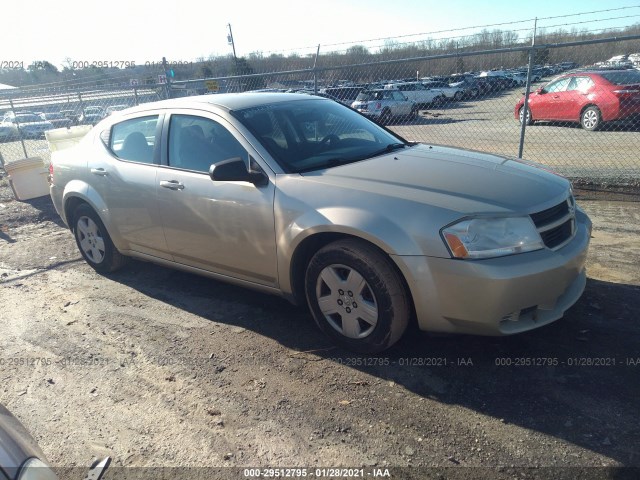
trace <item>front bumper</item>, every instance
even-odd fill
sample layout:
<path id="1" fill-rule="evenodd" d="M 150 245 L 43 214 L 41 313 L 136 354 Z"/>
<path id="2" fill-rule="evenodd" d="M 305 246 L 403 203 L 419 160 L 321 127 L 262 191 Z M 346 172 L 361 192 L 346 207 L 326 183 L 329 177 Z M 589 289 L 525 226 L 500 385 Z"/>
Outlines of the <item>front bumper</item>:
<path id="1" fill-rule="evenodd" d="M 500 336 L 531 330 L 550 323 L 562 317 L 565 311 L 577 301 L 585 288 L 586 280 L 585 264 L 591 231 L 591 222 L 585 214 L 578 210 L 576 217 L 577 226 L 576 235 L 568 244 L 556 251 L 548 249 L 493 259 L 473 261 L 419 256 L 405 257 L 394 257 L 408 282 L 414 301 L 419 327 L 423 330 L 428 331 Z"/>

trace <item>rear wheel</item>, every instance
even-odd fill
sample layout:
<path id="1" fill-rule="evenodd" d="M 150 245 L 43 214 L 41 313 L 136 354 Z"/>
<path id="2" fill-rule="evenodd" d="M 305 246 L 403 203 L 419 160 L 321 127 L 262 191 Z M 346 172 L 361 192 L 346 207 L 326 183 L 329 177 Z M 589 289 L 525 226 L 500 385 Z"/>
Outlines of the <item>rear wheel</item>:
<path id="1" fill-rule="evenodd" d="M 122 267 L 127 262 L 127 257 L 123 256 L 115 247 L 104 225 L 99 217 L 93 209 L 85 203 L 76 208 L 73 217 L 73 229 L 77 245 L 83 257 L 88 264 L 97 271 L 101 273 L 106 273 L 114 271 Z"/>
<path id="2" fill-rule="evenodd" d="M 374 247 L 362 241 L 351 239 L 331 243 L 318 251 L 308 265 L 305 278 L 305 286 L 307 301 L 314 318 L 319 328 L 341 346 L 354 351 L 371 354 L 385 350 L 399 340 L 407 328 L 410 315 L 410 303 L 402 279 L 387 256 Z"/>
<path id="3" fill-rule="evenodd" d="M 600 110 L 596 106 L 592 106 L 587 108 L 582 112 L 580 121 L 582 128 L 588 131 L 594 131 L 601 127 L 602 123 L 602 119 Z"/>

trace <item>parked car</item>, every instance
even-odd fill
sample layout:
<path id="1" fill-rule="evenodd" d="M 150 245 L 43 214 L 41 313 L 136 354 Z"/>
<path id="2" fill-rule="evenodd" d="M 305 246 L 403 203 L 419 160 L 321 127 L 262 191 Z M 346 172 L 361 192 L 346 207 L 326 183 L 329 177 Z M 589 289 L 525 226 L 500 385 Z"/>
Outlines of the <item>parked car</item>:
<path id="1" fill-rule="evenodd" d="M 337 343 L 356 352 L 374 353 L 388 348 L 401 338 L 412 318 L 422 330 L 489 335 L 509 335 L 543 326 L 557 319 L 579 298 L 587 282 L 584 268 L 592 222 L 575 203 L 569 181 L 523 161 L 440 146 L 411 143 L 350 108 L 324 98 L 296 94 L 242 93 L 182 98 L 142 105 L 101 121 L 74 147 L 53 152 L 50 170 L 51 194 L 56 210 L 74 234 L 81 255 L 97 272 L 108 273 L 124 266 L 130 256 L 282 296 L 295 303 L 307 305 L 320 329 Z"/>
<path id="2" fill-rule="evenodd" d="M 386 89 L 379 89 L 377 90 L 365 90 L 361 92 L 351 106 L 352 108 L 369 117 L 378 121 L 383 124 L 387 124 L 394 118 L 414 119 L 417 115 L 417 107 L 414 102 L 410 101 L 398 90 Z"/>
<path id="3" fill-rule="evenodd" d="M 57 475 L 51 468 L 38 445 L 20 421 L 7 410 L 4 406 L 0 404 L 0 480 L 28 480 L 32 479 L 43 480 L 57 480 Z M 107 458 L 93 464 L 90 468 L 88 478 L 98 480 L 104 476 L 111 460 Z"/>
<path id="4" fill-rule="evenodd" d="M 106 108 L 105 112 L 105 116 L 111 115 L 113 113 L 117 111 L 123 110 L 130 107 L 128 106 L 130 105 L 120 104 L 118 105 L 113 105 Z"/>
<path id="5" fill-rule="evenodd" d="M 72 125 L 72 121 L 66 116 L 59 112 L 51 112 L 49 113 L 43 113 L 42 116 L 44 120 L 48 121 L 56 128 L 67 128 Z"/>
<path id="6" fill-rule="evenodd" d="M 606 122 L 640 117 L 640 71 L 632 69 L 616 70 L 593 70 L 575 71 L 559 76 L 529 96 L 528 109 L 526 116 L 527 125 L 539 121 L 559 121 L 580 123 L 585 130 L 593 131 L 598 129 Z M 522 122 L 525 117 L 524 96 L 517 103 L 514 110 L 515 118 Z"/>
<path id="7" fill-rule="evenodd" d="M 443 81 L 428 81 L 423 83 L 426 88 L 430 90 L 440 90 L 445 97 L 445 101 L 461 101 L 464 96 L 464 89 L 457 86 L 453 86 L 448 84 Z"/>
<path id="8" fill-rule="evenodd" d="M 16 124 L 10 121 L 5 121 L 3 120 L 0 124 L 0 142 L 5 142 L 17 139 L 19 138 L 19 133 Z"/>
<path id="9" fill-rule="evenodd" d="M 78 125 L 80 122 L 79 117 L 81 116 L 73 110 L 61 110 L 60 113 L 71 121 L 72 125 Z"/>
<path id="10" fill-rule="evenodd" d="M 329 87 L 321 89 L 319 93 L 324 93 L 330 95 L 335 98 L 339 99 L 340 102 L 348 106 L 352 104 L 355 100 L 360 92 L 365 88 L 361 86 L 341 86 L 339 87 Z"/>
<path id="11" fill-rule="evenodd" d="M 5 116 L 5 120 L 1 124 L 6 127 L 11 124 L 13 124 L 21 135 L 25 138 L 39 138 L 44 136 L 44 132 L 54 128 L 53 124 L 50 122 L 45 120 L 33 113 L 19 113 L 9 116 Z"/>
<path id="12" fill-rule="evenodd" d="M 405 82 L 386 84 L 383 88 L 397 90 L 403 94 L 408 100 L 414 103 L 419 107 L 443 103 L 447 98 L 439 88 L 428 88 L 421 82 L 417 81 L 415 82 Z"/>
<path id="13" fill-rule="evenodd" d="M 85 125 L 94 125 L 104 118 L 106 114 L 105 110 L 99 106 L 89 106 L 84 108 L 82 113 L 79 118 L 79 123 Z"/>
<path id="14" fill-rule="evenodd" d="M 463 99 L 475 98 L 478 97 L 481 91 L 481 88 L 477 81 L 471 76 L 466 76 L 462 77 L 450 77 L 450 86 L 462 89 L 463 91 Z"/>

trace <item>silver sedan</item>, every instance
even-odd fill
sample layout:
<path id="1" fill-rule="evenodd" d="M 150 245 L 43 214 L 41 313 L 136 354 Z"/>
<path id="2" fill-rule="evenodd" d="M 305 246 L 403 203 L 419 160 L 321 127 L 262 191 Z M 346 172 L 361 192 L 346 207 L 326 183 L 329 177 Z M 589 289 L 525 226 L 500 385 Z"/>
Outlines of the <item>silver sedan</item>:
<path id="1" fill-rule="evenodd" d="M 96 271 L 107 273 L 123 266 L 131 256 L 286 297 L 296 304 L 307 304 L 320 329 L 346 348 L 365 353 L 381 352 L 399 340 L 412 320 L 427 331 L 503 335 L 534 329 L 558 319 L 579 298 L 586 284 L 585 262 L 592 223 L 575 202 L 568 180 L 518 160 L 439 146 L 411 143 L 349 108 L 326 99 L 297 94 L 245 93 L 184 98 L 142 105 L 103 120 L 74 148 L 52 153 L 51 194 L 57 211 L 73 232 L 82 256 Z"/>

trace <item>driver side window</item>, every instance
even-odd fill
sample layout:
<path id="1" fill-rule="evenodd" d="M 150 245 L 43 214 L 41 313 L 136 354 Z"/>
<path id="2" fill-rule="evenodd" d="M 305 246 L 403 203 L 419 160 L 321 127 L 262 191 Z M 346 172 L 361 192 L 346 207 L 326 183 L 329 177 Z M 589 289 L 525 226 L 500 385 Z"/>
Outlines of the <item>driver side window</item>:
<path id="1" fill-rule="evenodd" d="M 207 118 L 195 116 L 173 114 L 170 121 L 169 132 L 168 162 L 170 166 L 182 169 L 207 173 L 211 165 L 230 158 L 239 157 L 248 163 L 248 153 L 229 131 L 219 123 Z"/>

